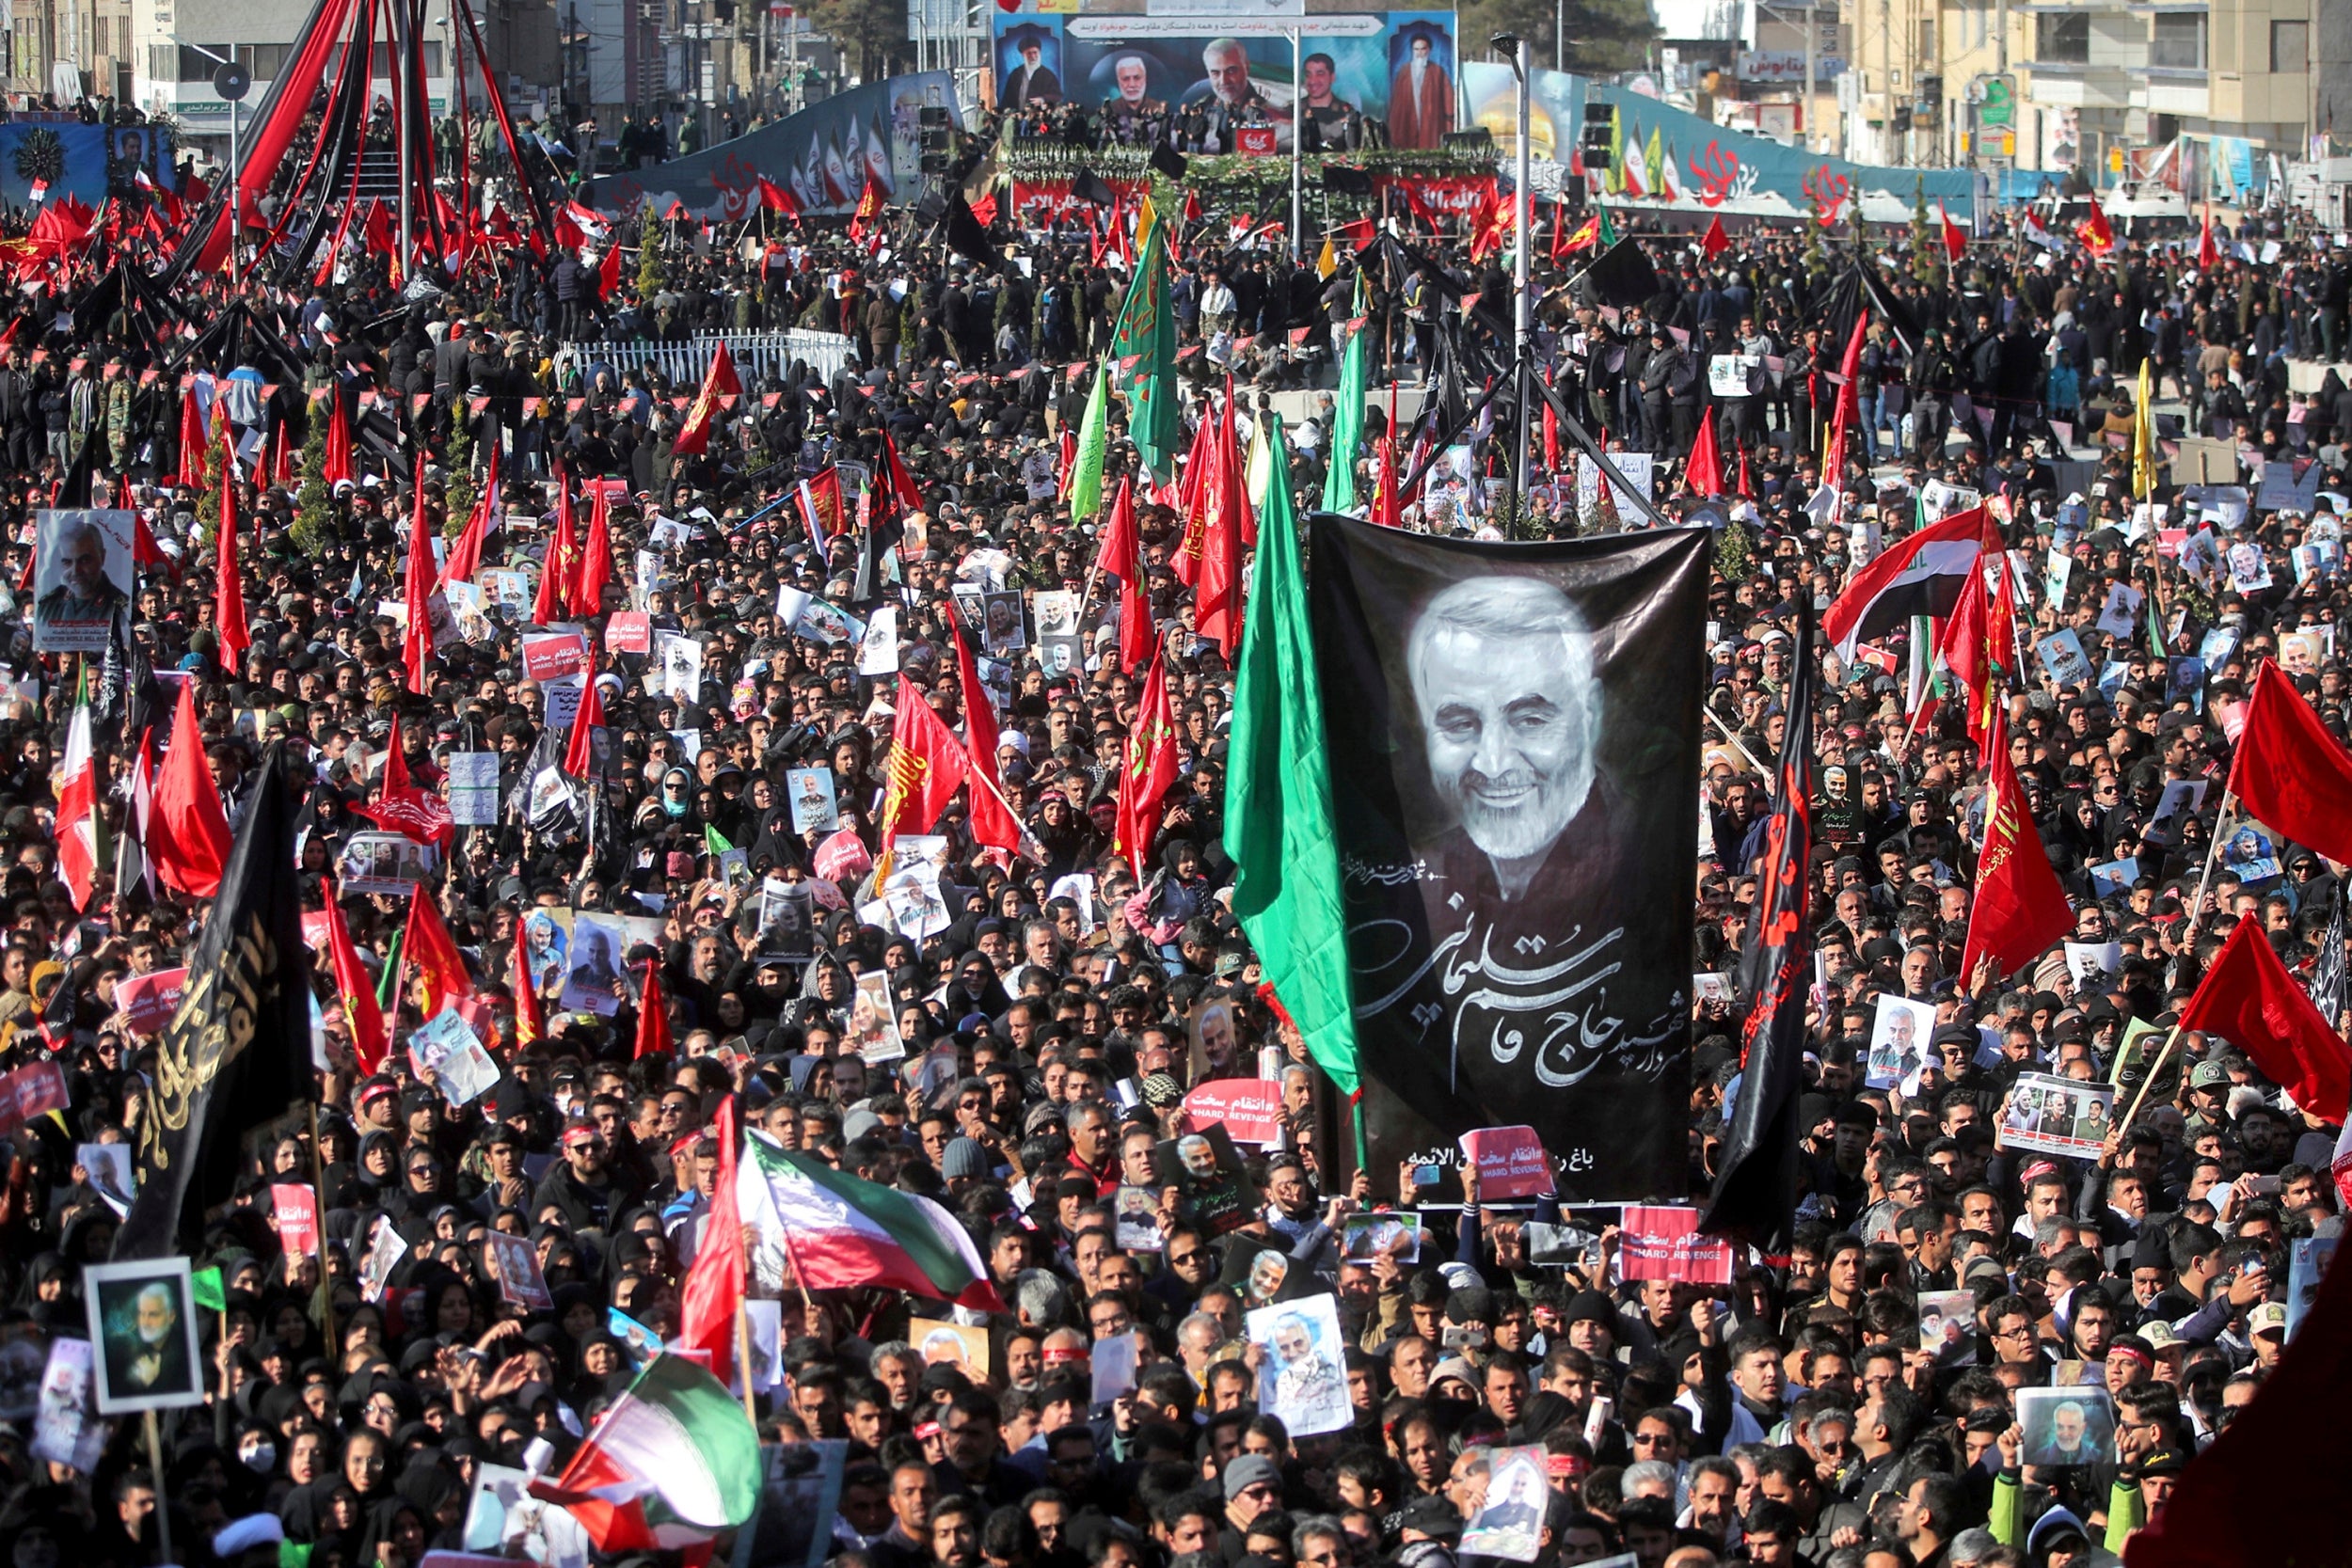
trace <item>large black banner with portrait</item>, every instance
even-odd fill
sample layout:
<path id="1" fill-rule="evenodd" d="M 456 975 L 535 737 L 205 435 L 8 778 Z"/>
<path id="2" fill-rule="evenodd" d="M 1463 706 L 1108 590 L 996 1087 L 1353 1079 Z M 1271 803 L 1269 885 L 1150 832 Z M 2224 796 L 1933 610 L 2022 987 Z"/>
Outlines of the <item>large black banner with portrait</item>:
<path id="1" fill-rule="evenodd" d="M 1312 521 L 1311 593 L 1344 885 L 1370 1169 L 1389 1173 L 1402 1158 L 1454 1160 L 1462 1132 L 1489 1126 L 1533 1125 L 1552 1155 L 1563 1197 L 1597 1201 L 1677 1196 L 1686 1191 L 1690 993 L 1708 531 L 1694 528 L 1526 545 L 1438 539 L 1320 515 Z"/>

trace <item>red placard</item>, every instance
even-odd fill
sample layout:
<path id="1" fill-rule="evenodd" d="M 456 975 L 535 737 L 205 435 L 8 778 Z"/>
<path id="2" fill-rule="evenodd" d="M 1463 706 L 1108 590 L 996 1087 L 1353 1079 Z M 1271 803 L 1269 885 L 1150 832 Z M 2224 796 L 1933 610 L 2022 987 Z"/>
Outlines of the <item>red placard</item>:
<path id="1" fill-rule="evenodd" d="M 584 633 L 567 632 L 523 637 L 522 647 L 526 675 L 532 681 L 540 682 L 564 675 L 583 673 L 587 666 L 587 644 Z"/>
<path id="2" fill-rule="evenodd" d="M 1279 1084 L 1270 1079 L 1218 1079 L 1200 1085 L 1185 1095 L 1183 1103 L 1194 1129 L 1221 1123 L 1233 1142 L 1263 1145 L 1277 1140 L 1280 1127 L 1281 1100 Z"/>
<path id="3" fill-rule="evenodd" d="M 648 613 L 644 611 L 620 611 L 609 617 L 606 631 L 606 644 L 609 649 L 615 652 L 641 654 L 650 653 L 651 630 Z"/>
<path id="4" fill-rule="evenodd" d="M 282 1247 L 288 1256 L 309 1256 L 316 1253 L 318 1241 L 318 1214 L 315 1191 L 306 1184 L 273 1183 L 270 1188 L 272 1207 Z"/>
<path id="5" fill-rule="evenodd" d="M 1463 1134 L 1459 1142 L 1465 1161 L 1475 1161 L 1480 1178 L 1482 1201 L 1549 1196 L 1555 1191 L 1550 1161 L 1534 1130 L 1527 1125 L 1476 1130 Z"/>
<path id="6" fill-rule="evenodd" d="M 1253 155 L 1268 155 L 1277 151 L 1277 134 L 1273 127 L 1246 127 L 1235 130 L 1235 149 L 1239 153 Z"/>
<path id="7" fill-rule="evenodd" d="M 169 1021 L 178 1006 L 185 986 L 188 970 L 183 967 L 124 977 L 117 987 L 118 1005 L 127 1016 L 133 1032 L 141 1035 L 157 1034 Z"/>
<path id="8" fill-rule="evenodd" d="M 69 1101 L 64 1073 L 55 1061 L 40 1061 L 0 1077 L 0 1134 L 10 1131 L 38 1116 L 65 1108 Z"/>
<path id="9" fill-rule="evenodd" d="M 325 956 L 329 939 L 329 925 L 325 910 L 303 911 L 300 916 L 303 940 L 314 955 Z"/>
<path id="10" fill-rule="evenodd" d="M 1679 1283 L 1727 1284 L 1731 1280 L 1731 1243 L 1724 1238 L 1698 1234 L 1698 1211 L 1686 1207 L 1629 1205 L 1623 1211 L 1619 1257 L 1624 1280 L 1662 1279 Z"/>

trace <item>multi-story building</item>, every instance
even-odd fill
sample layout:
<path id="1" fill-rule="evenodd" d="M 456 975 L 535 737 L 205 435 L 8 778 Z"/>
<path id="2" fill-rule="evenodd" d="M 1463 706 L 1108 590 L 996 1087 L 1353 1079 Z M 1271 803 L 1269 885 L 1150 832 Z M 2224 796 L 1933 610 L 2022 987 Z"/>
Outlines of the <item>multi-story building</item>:
<path id="1" fill-rule="evenodd" d="M 2243 166 L 2268 153 L 2301 158 L 2309 131 L 2327 125 L 2315 111 L 2312 0 L 1838 0 L 1850 35 L 1849 80 L 1840 84 L 1843 152 L 1865 161 L 1941 165 L 1964 159 L 2029 172 L 2119 171 L 2178 140 L 2201 171 L 2211 158 Z"/>

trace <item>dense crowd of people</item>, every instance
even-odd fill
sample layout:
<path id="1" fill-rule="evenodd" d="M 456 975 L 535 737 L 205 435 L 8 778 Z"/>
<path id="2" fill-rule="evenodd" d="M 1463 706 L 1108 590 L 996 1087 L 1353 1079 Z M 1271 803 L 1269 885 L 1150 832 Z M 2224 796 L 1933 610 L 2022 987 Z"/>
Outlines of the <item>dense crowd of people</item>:
<path id="1" fill-rule="evenodd" d="M 86 1333 L 82 1270 L 104 1259 L 122 1210 L 86 1147 L 137 1142 L 155 1114 L 154 1030 L 120 1002 L 126 983 L 185 963 L 208 901 L 142 874 L 136 855 L 102 863 L 87 905 L 63 880 L 56 824 L 80 663 L 35 653 L 34 515 L 87 473 L 95 502 L 134 508 L 154 542 L 101 700 L 99 811 L 110 844 L 169 725 L 135 723 L 145 670 L 194 690 L 202 748 L 232 827 L 281 747 L 302 782 L 300 863 L 308 905 L 338 907 L 389 1018 L 394 1048 L 373 1073 L 358 1068 L 354 1002 L 322 959 L 317 1117 L 257 1149 L 230 1201 L 199 1216 L 226 1304 L 200 1325 L 212 1399 L 164 1416 L 158 1475 L 135 1419 L 60 1455 L 27 1390 L 0 1431 L 14 1567 L 308 1562 L 312 1568 L 414 1568 L 466 1540 L 469 1499 L 486 1465 L 553 1471 L 628 1385 L 645 1352 L 625 1331 L 676 1332 L 680 1271 L 704 1247 L 723 1106 L 785 1147 L 937 1201 L 972 1233 L 1000 1314 L 877 1291 L 786 1289 L 774 1389 L 757 1395 L 763 1441 L 848 1445 L 836 1512 L 813 1559 L 844 1568 L 1455 1568 L 1497 1455 L 1540 1449 L 1548 1487 L 1535 1561 L 1990 1568 L 2111 1562 L 2279 1366 L 2298 1246 L 2340 1230 L 2335 1129 L 2251 1065 L 2245 1043 L 2189 1032 L 2168 1061 L 2155 1048 L 2228 933 L 2241 921 L 2300 976 L 2342 965 L 2341 867 L 2291 842 L 2251 842 L 2202 877 L 2230 754 L 2258 667 L 2278 658 L 2340 739 L 2352 689 L 2337 639 L 2352 394 L 2331 370 L 2316 391 L 2290 365 L 2341 346 L 2344 253 L 2303 232 L 2271 263 L 2125 238 L 2110 255 L 1987 237 L 1955 262 L 1872 235 L 1871 254 L 1768 226 L 1642 240 L 1657 287 L 1641 300 L 1597 298 L 1549 261 L 1538 269 L 1543 368 L 1609 449 L 1655 457 L 1652 494 L 1717 528 L 1701 843 L 1692 910 L 1698 967 L 1689 1039 L 1689 1194 L 1704 1198 L 1738 1073 L 1772 782 L 1799 661 L 1819 659 L 1817 856 L 1806 869 L 1820 956 L 1802 1104 L 1801 1203 L 1786 1254 L 1737 1248 L 1727 1285 L 1627 1279 L 1614 1212 L 1484 1200 L 1475 1171 L 1361 1171 L 1230 906 L 1223 845 L 1233 669 L 1196 626 L 1173 495 L 1139 489 L 1142 596 L 1157 627 L 1181 760 L 1152 842 L 1114 847 L 1146 673 L 1121 659 L 1118 585 L 1096 579 L 1103 516 L 1073 520 L 1064 439 L 1107 352 L 1126 277 L 1082 239 L 1010 239 L 1031 265 L 978 266 L 900 218 L 886 257 L 852 245 L 835 219 L 743 249 L 675 225 L 642 272 L 635 216 L 543 272 L 519 264 L 405 294 L 356 246 L 330 282 L 192 278 L 176 305 L 242 332 L 171 357 L 124 296 L 95 293 L 102 256 L 8 330 L 1 404 L 12 648 L 0 1040 L 12 1065 L 55 1060 L 71 1103 L 14 1131 L 0 1220 L 11 1303 L 0 1342 Z M 1429 388 L 1508 356 L 1509 286 L 1457 236 L 1408 232 L 1401 266 L 1235 247 L 1224 214 L 1190 225 L 1172 295 L 1188 429 L 1235 385 L 1246 448 L 1275 394 L 1311 390 L 1283 431 L 1302 516 L 1324 494 L 1338 415 L 1332 328 L 1383 322 L 1375 377 Z M 2090 678 L 2029 651 L 2007 673 L 2010 753 L 2075 915 L 2068 943 L 2009 974 L 1963 972 L 1988 773 L 1963 704 L 1921 712 L 1899 632 L 1852 659 L 1796 646 L 1797 598 L 1825 607 L 1874 551 L 1973 490 L 2027 563 L 2026 650 L 2063 630 Z M 879 823 L 904 692 L 964 736 L 981 702 L 998 742 L 982 763 L 1024 832 L 1012 850 L 977 844 L 961 795 L 935 824 L 936 911 L 880 897 Z M 1271 1248 L 1337 1299 L 1352 1420 L 1295 1437 L 1262 1404 L 1234 1260 Z M 678 452 L 694 388 L 598 359 L 608 334 L 686 337 L 758 323 L 834 329 L 856 340 L 851 367 L 749 383 Z M 490 752 L 501 803 L 408 893 L 355 892 L 363 815 L 402 766 L 424 789 L 456 794 L 456 755 Z M 1489 537 L 1629 527 L 1569 472 L 1532 476 L 1533 513 L 1499 504 L 1510 419 L 1458 432 L 1443 508 L 1404 497 L 1406 527 Z M 1281 1085 L 1274 1135 L 1248 1152 L 1248 1208 L 1214 1224 L 1177 1195 L 1193 1083 L 1256 1071 Z M 410 896 L 431 900 L 465 957 L 495 1082 L 424 1072 L 404 1047 L 428 1018 L 397 950 Z M 478 613 L 411 669 L 398 615 L 414 527 L 454 540 L 495 475 Z M 2215 437 L 2238 457 L 2285 466 L 2256 496 L 2131 476 L 2132 395 L 2144 360 L 2169 439 Z M 581 626 L 609 746 L 553 812 L 536 783 L 566 750 L 555 678 L 533 673 L 544 621 Z M 1827 303 L 1854 265 L 1872 270 L 1882 308 L 1863 332 L 1862 412 L 1838 498 L 1814 507 L 1843 343 Z M 800 484 L 901 459 L 921 499 L 886 533 L 827 533 Z M 2069 1155 L 2020 1148 L 2008 1111 L 2022 1074 L 2122 1088 Z M 612 562 L 595 603 L 546 616 L 538 584 L 570 512 L 605 491 Z M 626 921 L 609 1006 L 568 1006 L 561 936 Z M 1892 1085 L 1871 1062 L 1882 997 L 1931 1014 L 1920 1056 Z M 216 400 L 244 455 L 186 483 L 187 392 Z M 216 529 L 245 530 L 243 658 L 223 662 Z M 1419 1248 L 1343 1257 L 1348 1214 L 1417 1210 Z M 1048 657 L 1041 616 L 991 626 L 998 595 L 1080 594 L 1082 614 Z M 501 1285 L 487 1237 L 526 1236 L 552 1304 L 532 1309 Z M 315 1185 L 318 1255 L 283 1246 L 272 1182 Z M 896 612 L 895 664 L 808 611 Z M 2052 1435 L 2028 1432 L 2021 1392 L 2083 1390 Z M 914 1343 L 918 1322 L 984 1330 L 985 1356 Z M 1103 1403 L 1093 1362 L 1133 1338 L 1133 1386 Z M 328 484 L 312 425 L 344 421 L 351 479 Z M 1684 483 L 1694 439 L 1711 429 L 1725 494 Z M 1139 475 L 1115 411 L 1107 488 Z M 1752 356 L 1743 391 L 1710 385 L 1708 360 Z M 620 280 L 592 293 L 601 244 L 628 244 Z M 407 1243 L 388 1275 L 362 1267 L 386 1229 Z M 1357 451 L 1369 501 L 1385 394 Z M 2146 593 L 2148 611 L 2113 619 L 2116 586 Z M 2202 561 L 2184 542 L 2211 526 L 2226 547 Z"/>

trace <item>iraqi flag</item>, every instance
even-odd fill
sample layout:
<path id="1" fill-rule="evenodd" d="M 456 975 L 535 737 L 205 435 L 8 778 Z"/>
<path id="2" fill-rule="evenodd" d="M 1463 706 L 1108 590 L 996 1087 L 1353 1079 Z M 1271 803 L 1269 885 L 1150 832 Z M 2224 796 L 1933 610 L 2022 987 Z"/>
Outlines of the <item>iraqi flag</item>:
<path id="1" fill-rule="evenodd" d="M 787 1254 L 801 1285 L 807 1290 L 881 1288 L 987 1311 L 1006 1311 L 972 1238 L 944 1209 L 930 1200 L 859 1179 L 787 1150 L 755 1131 L 748 1136 L 737 1177 L 741 1223 L 763 1239 L 753 1259 L 765 1277 L 777 1266 L 769 1237 Z"/>
<path id="2" fill-rule="evenodd" d="M 1824 616 L 1823 629 L 1842 658 L 1851 662 L 1856 645 L 1905 625 L 1915 615 L 1943 616 L 1951 613 L 1980 554 L 1985 517 L 1981 506 L 1956 515 L 1899 541 L 1851 578 Z"/>
<path id="3" fill-rule="evenodd" d="M 657 1355 L 589 1433 L 557 1480 L 532 1481 L 532 1496 L 566 1508 L 601 1552 L 612 1554 L 688 1547 L 748 1522 L 758 1499 L 762 1465 L 756 1431 L 740 1402 L 712 1375 L 683 1355 Z"/>

